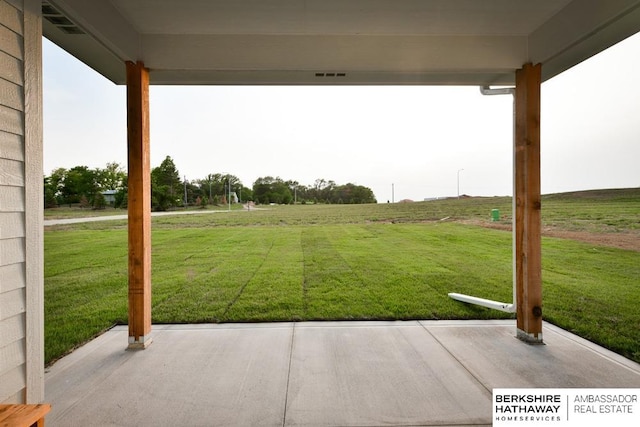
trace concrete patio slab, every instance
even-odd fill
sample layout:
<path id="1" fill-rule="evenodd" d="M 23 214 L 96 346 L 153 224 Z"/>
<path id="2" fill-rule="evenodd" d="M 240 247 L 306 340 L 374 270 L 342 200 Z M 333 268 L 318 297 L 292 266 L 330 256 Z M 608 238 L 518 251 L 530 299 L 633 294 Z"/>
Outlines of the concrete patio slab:
<path id="1" fill-rule="evenodd" d="M 284 413 L 292 331 L 291 325 L 283 327 L 276 324 L 269 327 L 155 327 L 153 344 L 143 351 L 126 351 L 122 345 L 127 339 L 127 328 L 116 328 L 94 341 L 107 341 L 77 360 L 62 367 L 54 365 L 46 376 L 46 399 L 56 402 L 56 411 L 47 418 L 47 425 L 74 426 L 143 426 L 147 425 L 162 426 L 252 425 L 281 426 Z M 106 347 L 110 350 L 108 356 L 104 352 Z M 103 356 L 108 362 L 99 362 Z"/>
<path id="2" fill-rule="evenodd" d="M 447 322 L 421 322 L 465 369 L 490 389 L 500 388 L 636 388 L 640 386 L 638 364 L 552 325 L 544 323 L 544 345 L 513 345 L 522 343 L 514 336 L 513 325 L 493 326 L 477 322 L 447 324 Z"/>
<path id="3" fill-rule="evenodd" d="M 547 345 L 532 346 L 515 339 L 515 321 L 493 321 L 323 322 L 199 325 L 154 325 L 153 343 L 147 350 L 127 351 L 127 327 L 116 327 L 52 365 L 46 372 L 46 401 L 53 405 L 47 420 L 48 426 L 219 426 L 290 426 L 475 425 L 491 425 L 491 400 L 493 387 L 640 387 L 640 365 L 545 323 L 544 336 Z"/>
<path id="4" fill-rule="evenodd" d="M 322 324 L 303 324 L 296 326 L 287 403 L 287 425 L 333 425 L 356 426 L 403 425 L 484 424 L 491 416 L 491 391 L 485 388 L 457 363 L 445 349 L 417 322 L 374 322 L 362 324 L 335 323 L 329 328 Z"/>

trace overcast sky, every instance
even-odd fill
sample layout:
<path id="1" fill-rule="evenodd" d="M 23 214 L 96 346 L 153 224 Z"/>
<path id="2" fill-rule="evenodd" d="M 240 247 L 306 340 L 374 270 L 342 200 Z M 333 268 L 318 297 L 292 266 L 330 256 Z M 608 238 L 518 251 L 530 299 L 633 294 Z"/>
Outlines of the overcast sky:
<path id="1" fill-rule="evenodd" d="M 167 155 L 172 157 L 181 175 L 191 181 L 213 173 L 232 173 L 250 188 L 257 178 L 269 175 L 310 185 L 318 178 L 371 187 L 380 203 L 391 199 L 393 185 L 395 201 L 456 195 L 459 176 L 460 193 L 477 196 L 512 195 L 512 98 L 508 96 L 481 96 L 477 87 L 270 87 L 152 86 L 150 90 L 151 126 L 151 167 L 158 166 Z M 542 84 L 542 194 L 589 189 L 640 187 L 640 37 L 640 33 Z M 114 160 L 126 168 L 126 109 L 125 86 L 118 87 L 45 39 L 44 44 L 44 174 L 49 175 L 54 168 L 79 166 L 102 167 Z"/>

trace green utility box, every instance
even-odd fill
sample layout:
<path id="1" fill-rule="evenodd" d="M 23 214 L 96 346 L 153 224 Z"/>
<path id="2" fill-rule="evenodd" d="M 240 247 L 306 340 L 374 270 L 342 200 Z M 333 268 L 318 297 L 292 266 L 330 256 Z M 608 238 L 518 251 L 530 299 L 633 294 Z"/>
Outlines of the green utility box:
<path id="1" fill-rule="evenodd" d="M 500 220 L 500 213 L 499 209 L 492 209 L 491 214 L 491 219 L 494 223 L 495 222 Z"/>

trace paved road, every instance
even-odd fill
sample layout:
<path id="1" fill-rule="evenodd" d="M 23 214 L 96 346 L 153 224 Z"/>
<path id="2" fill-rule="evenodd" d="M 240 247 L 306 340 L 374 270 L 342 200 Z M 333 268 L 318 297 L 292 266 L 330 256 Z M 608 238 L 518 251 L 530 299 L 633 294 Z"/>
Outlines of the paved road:
<path id="1" fill-rule="evenodd" d="M 124 214 L 122 215 L 117 215 L 103 216 L 79 218 L 56 219 L 44 220 L 44 226 L 62 225 L 89 222 L 116 220 L 128 220 L 128 214 Z M 152 212 L 151 215 L 154 216 L 181 215 L 190 214 L 205 214 L 229 212 L 228 210 L 199 210 L 197 211 L 185 211 L 163 212 Z M 251 207 L 251 210 L 258 210 L 258 208 Z"/>

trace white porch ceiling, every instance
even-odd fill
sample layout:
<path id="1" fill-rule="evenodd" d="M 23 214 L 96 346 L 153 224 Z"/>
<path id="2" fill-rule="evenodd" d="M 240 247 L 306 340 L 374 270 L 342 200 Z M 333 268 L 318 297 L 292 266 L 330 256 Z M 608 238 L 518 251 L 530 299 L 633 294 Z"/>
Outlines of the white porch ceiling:
<path id="1" fill-rule="evenodd" d="M 607 48 L 640 30 L 640 0 L 226 0 L 43 0 L 43 30 L 46 37 L 117 84 L 125 84 L 125 61 L 143 61 L 149 69 L 151 84 L 408 84 L 492 85 L 513 84 L 515 71 L 527 62 L 542 63 L 543 79 L 548 79 Z"/>

